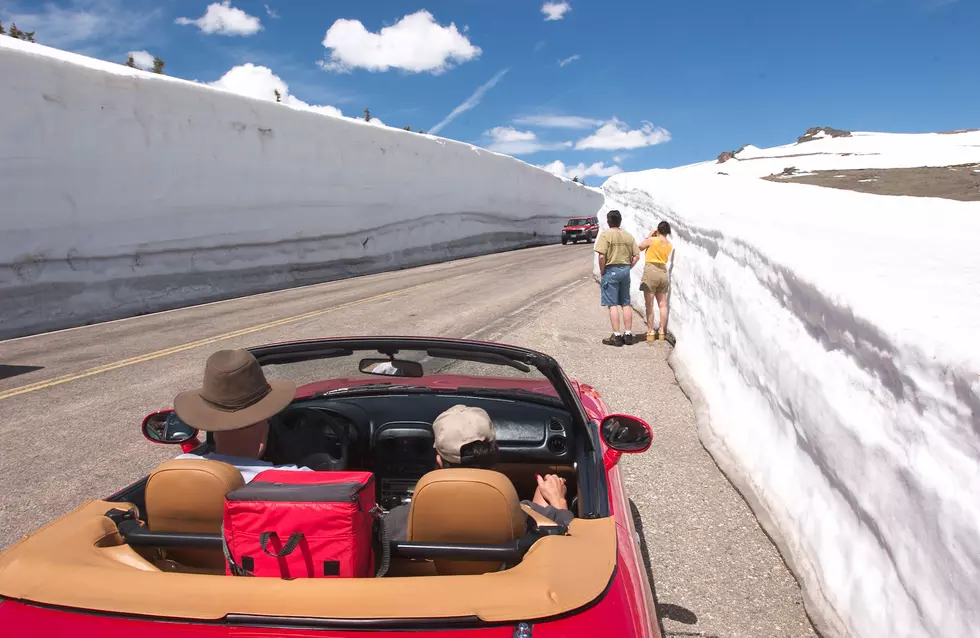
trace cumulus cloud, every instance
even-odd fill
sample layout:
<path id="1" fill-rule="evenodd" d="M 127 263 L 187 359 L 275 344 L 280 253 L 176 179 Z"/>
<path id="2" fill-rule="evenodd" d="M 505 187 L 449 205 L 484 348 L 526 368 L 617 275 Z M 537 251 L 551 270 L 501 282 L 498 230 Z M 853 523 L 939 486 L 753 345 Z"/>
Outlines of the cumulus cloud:
<path id="1" fill-rule="evenodd" d="M 321 45 L 330 50 L 330 59 L 318 62 L 327 71 L 348 72 L 357 67 L 372 71 L 387 71 L 393 68 L 415 73 L 428 72 L 438 75 L 452 67 L 454 63 L 463 63 L 477 58 L 482 52 L 480 48 L 474 45 L 457 28 L 454 23 L 444 27 L 438 24 L 427 10 L 421 10 L 413 14 L 405 16 L 393 25 L 382 28 L 378 33 L 370 33 L 359 20 L 338 19 L 326 33 Z"/>
<path id="2" fill-rule="evenodd" d="M 530 154 L 545 150 L 557 150 L 572 147 L 572 142 L 546 143 L 538 139 L 537 135 L 530 131 L 521 131 L 509 126 L 494 127 L 483 134 L 492 140 L 487 147 L 490 150 L 510 155 L 519 155 Z"/>
<path id="3" fill-rule="evenodd" d="M 447 116 L 429 130 L 430 134 L 434 135 L 451 122 L 459 115 L 475 107 L 481 102 L 484 95 L 500 81 L 509 70 L 509 68 L 500 71 L 492 77 L 489 81 L 477 88 L 469 98 L 459 105 Z"/>
<path id="4" fill-rule="evenodd" d="M 545 21 L 561 20 L 567 12 L 571 10 L 571 5 L 566 1 L 559 2 L 545 2 L 540 10 L 545 16 Z"/>
<path id="5" fill-rule="evenodd" d="M 584 129 L 594 128 L 606 123 L 605 120 L 578 116 L 562 115 L 530 115 L 516 118 L 513 123 L 521 125 L 551 128 Z"/>
<path id="6" fill-rule="evenodd" d="M 597 162 L 587 166 L 583 163 L 567 166 L 559 160 L 538 167 L 553 174 L 570 179 L 577 177 L 581 180 L 587 176 L 606 177 L 618 174 L 623 172 L 623 169 L 615 165 L 605 165 L 604 162 Z"/>
<path id="7" fill-rule="evenodd" d="M 146 70 L 152 69 L 153 66 L 154 56 L 145 50 L 140 51 L 132 51 L 128 52 L 128 56 L 133 58 L 133 62 L 138 68 Z"/>
<path id="8" fill-rule="evenodd" d="M 253 35 L 263 29 L 259 18 L 250 15 L 240 9 L 231 6 L 230 0 L 224 0 L 223 2 L 209 4 L 202 18 L 192 19 L 184 17 L 177 18 L 175 22 L 181 25 L 196 25 L 203 33 L 235 36 L 246 36 Z"/>
<path id="9" fill-rule="evenodd" d="M 275 91 L 279 92 L 282 103 L 295 108 L 312 111 L 336 117 L 342 117 L 341 111 L 335 107 L 327 105 L 311 105 L 290 94 L 288 86 L 281 78 L 273 73 L 269 68 L 246 63 L 232 68 L 219 79 L 209 85 L 241 95 L 276 102 Z"/>
<path id="10" fill-rule="evenodd" d="M 602 125 L 594 134 L 578 141 L 575 145 L 576 150 L 628 150 L 661 144 L 670 141 L 671 135 L 666 129 L 655 127 L 652 123 L 644 122 L 641 128 L 630 130 L 625 123 L 613 117 L 614 119 Z"/>
<path id="11" fill-rule="evenodd" d="M 567 65 L 580 59 L 581 57 L 579 54 L 575 54 L 567 58 L 558 61 L 559 67 L 563 67 Z"/>

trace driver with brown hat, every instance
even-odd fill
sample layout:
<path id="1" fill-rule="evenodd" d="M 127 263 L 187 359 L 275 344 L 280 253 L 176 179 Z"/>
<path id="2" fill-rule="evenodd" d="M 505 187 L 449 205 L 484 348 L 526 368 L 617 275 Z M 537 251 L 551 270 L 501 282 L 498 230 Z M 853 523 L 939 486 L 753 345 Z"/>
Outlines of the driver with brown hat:
<path id="1" fill-rule="evenodd" d="M 275 466 L 267 461 L 260 460 L 266 449 L 269 431 L 268 419 L 279 413 L 294 400 L 296 387 L 293 382 L 286 380 L 267 380 L 255 357 L 245 350 L 220 350 L 207 359 L 202 387 L 182 392 L 174 399 L 174 410 L 180 419 L 191 426 L 213 434 L 215 451 L 202 456 L 191 454 L 180 454 L 177 459 L 209 459 L 228 463 L 239 469 L 246 483 L 252 480 L 259 472 L 269 469 L 312 471 L 311 468 L 293 465 Z"/>

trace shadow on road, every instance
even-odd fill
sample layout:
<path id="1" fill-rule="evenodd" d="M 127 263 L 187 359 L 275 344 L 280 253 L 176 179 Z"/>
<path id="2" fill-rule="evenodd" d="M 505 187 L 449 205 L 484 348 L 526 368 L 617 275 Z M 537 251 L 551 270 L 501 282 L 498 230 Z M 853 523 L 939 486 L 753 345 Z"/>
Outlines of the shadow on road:
<path id="1" fill-rule="evenodd" d="M 43 366 L 6 365 L 0 364 L 0 380 L 2 380 L 43 369 Z"/>
<path id="2" fill-rule="evenodd" d="M 692 625 L 698 623 L 698 618 L 695 613 L 681 606 L 660 602 L 657 595 L 656 586 L 641 517 L 637 507 L 633 501 L 629 499 L 630 509 L 638 536 L 646 574 L 650 583 L 657 611 L 658 624 L 661 635 L 668 635 L 663 626 L 663 619 L 669 619 L 683 624 Z"/>

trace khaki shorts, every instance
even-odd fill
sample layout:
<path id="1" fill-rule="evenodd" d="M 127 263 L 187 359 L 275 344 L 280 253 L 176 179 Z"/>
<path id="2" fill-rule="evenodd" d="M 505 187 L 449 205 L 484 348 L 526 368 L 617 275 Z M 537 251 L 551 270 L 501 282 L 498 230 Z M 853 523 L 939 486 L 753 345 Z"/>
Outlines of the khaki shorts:
<path id="1" fill-rule="evenodd" d="M 668 291 L 668 275 L 665 264 L 647 263 L 645 266 L 640 286 L 640 291 L 666 294 Z"/>

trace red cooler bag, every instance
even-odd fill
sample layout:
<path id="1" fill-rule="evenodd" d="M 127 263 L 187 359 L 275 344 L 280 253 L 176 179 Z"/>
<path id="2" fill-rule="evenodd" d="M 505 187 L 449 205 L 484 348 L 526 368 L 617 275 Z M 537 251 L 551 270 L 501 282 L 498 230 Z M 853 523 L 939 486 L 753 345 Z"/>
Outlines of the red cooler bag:
<path id="1" fill-rule="evenodd" d="M 278 578 L 369 577 L 374 576 L 374 539 L 375 503 L 373 474 L 369 472 L 314 472 L 279 470 L 268 470 L 260 473 L 247 485 L 228 494 L 225 499 L 222 536 L 224 540 L 227 574 Z"/>

